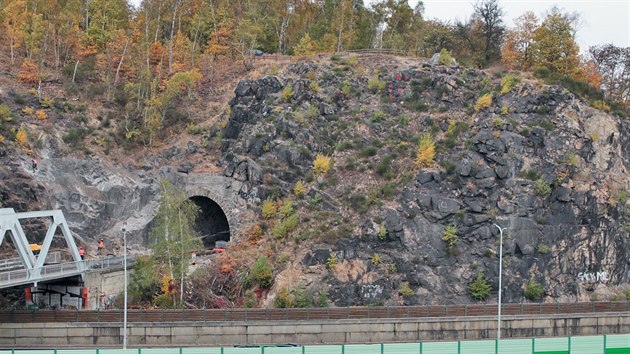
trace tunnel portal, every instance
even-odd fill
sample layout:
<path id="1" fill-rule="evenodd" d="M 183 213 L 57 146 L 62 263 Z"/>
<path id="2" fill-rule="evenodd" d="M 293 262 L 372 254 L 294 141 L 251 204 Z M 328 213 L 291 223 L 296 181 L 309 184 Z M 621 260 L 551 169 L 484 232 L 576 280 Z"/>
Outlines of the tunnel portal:
<path id="1" fill-rule="evenodd" d="M 195 229 L 202 238 L 205 247 L 210 248 L 215 247 L 217 241 L 230 241 L 230 229 L 227 217 L 223 210 L 216 202 L 209 198 L 204 196 L 193 196 L 188 198 L 197 205 L 200 209 L 199 213 L 195 221 Z"/>

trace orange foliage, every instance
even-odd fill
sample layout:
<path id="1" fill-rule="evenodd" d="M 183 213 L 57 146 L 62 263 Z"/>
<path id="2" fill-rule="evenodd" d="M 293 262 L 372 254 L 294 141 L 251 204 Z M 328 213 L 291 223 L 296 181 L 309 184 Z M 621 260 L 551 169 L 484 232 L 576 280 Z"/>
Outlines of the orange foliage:
<path id="1" fill-rule="evenodd" d="M 86 45 L 88 46 L 81 46 L 81 47 L 78 53 L 80 57 L 85 58 L 91 56 L 96 55 L 98 51 L 96 46 L 90 45 Z"/>
<path id="2" fill-rule="evenodd" d="M 602 77 L 600 73 L 596 64 L 592 60 L 588 60 L 584 65 L 583 72 L 584 70 L 584 78 L 588 83 L 594 87 L 599 88 L 601 85 Z"/>
<path id="3" fill-rule="evenodd" d="M 532 47 L 535 41 L 534 36 L 535 32 L 538 27 L 538 19 L 533 12 L 527 11 L 522 15 L 515 19 L 515 27 L 507 31 L 501 53 L 503 63 L 510 69 L 530 69 L 534 64 L 534 57 Z"/>
<path id="4" fill-rule="evenodd" d="M 161 43 L 159 42 L 154 42 L 149 48 L 149 61 L 150 65 L 154 66 L 158 65 L 161 61 L 163 57 L 164 53 L 164 49 Z"/>
<path id="5" fill-rule="evenodd" d="M 43 110 L 37 110 L 35 113 L 36 116 L 38 120 L 42 121 L 47 119 L 47 115 L 45 111 Z"/>
<path id="6" fill-rule="evenodd" d="M 214 59 L 217 59 L 219 56 L 228 55 L 230 51 L 230 41 L 233 33 L 233 29 L 231 23 L 221 23 L 218 27 L 216 31 L 214 31 L 210 39 L 205 50 L 205 54 L 212 55 Z"/>
<path id="7" fill-rule="evenodd" d="M 261 227 L 257 224 L 255 224 L 248 229 L 245 234 L 248 241 L 253 242 L 257 241 L 260 237 L 262 233 L 262 231 Z"/>
<path id="8" fill-rule="evenodd" d="M 22 65 L 18 78 L 19 81 L 28 84 L 37 84 L 40 82 L 40 78 L 39 69 L 37 65 L 29 60 L 25 60 Z"/>

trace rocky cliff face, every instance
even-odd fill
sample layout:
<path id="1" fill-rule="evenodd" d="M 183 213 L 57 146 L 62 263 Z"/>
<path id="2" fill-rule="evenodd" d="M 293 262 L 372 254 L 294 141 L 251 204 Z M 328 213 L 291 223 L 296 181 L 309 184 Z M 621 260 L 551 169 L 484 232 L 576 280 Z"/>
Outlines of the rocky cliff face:
<path id="1" fill-rule="evenodd" d="M 297 282 L 314 290 L 325 287 L 336 305 L 420 303 L 458 303 L 471 301 L 468 286 L 482 272 L 497 293 L 499 230 L 494 224 L 504 228 L 504 299 L 509 302 L 525 301 L 524 290 L 531 279 L 542 285 L 544 301 L 575 301 L 619 295 L 629 280 L 628 225 L 627 201 L 629 144 L 627 121 L 590 107 L 587 103 L 561 87 L 545 85 L 532 78 L 522 77 L 514 87 L 501 86 L 501 78 L 470 69 L 414 63 L 385 62 L 378 65 L 367 61 L 300 64 L 291 65 L 283 76 L 239 83 L 226 127 L 222 130 L 224 160 L 230 172 L 240 169 L 250 185 L 254 202 L 289 196 L 298 180 L 307 185 L 307 196 L 298 202 L 300 225 L 288 236 L 298 244 L 310 244 L 297 261 L 278 276 L 277 289 Z M 432 134 L 437 150 L 434 164 L 424 168 L 414 166 L 419 135 Z M 333 158 L 334 167 L 326 176 L 313 176 L 311 170 L 316 154 L 325 154 Z M 443 238 L 447 227 L 456 228 L 456 245 L 450 248 Z M 486 92 L 494 97 L 486 105 L 474 103 Z M 399 290 L 406 281 L 414 294 Z"/>
<path id="2" fill-rule="evenodd" d="M 250 221 L 262 225 L 262 238 L 250 245 L 239 242 L 248 236 L 235 235 L 238 245 L 266 251 L 275 263 L 275 283 L 265 302 L 270 305 L 280 289 L 307 289 L 315 293 L 328 293 L 329 300 L 338 306 L 370 304 L 464 303 L 474 301 L 468 287 L 481 272 L 493 288 L 486 301 L 496 298 L 498 279 L 499 226 L 504 228 L 503 257 L 504 300 L 508 302 L 525 301 L 524 290 L 531 279 L 542 285 L 542 301 L 573 301 L 622 295 L 630 278 L 628 242 L 630 227 L 627 199 L 630 146 L 627 121 L 594 108 L 562 87 L 548 86 L 522 73 L 516 85 L 502 85 L 500 76 L 458 67 L 433 66 L 419 61 L 371 57 L 367 59 L 295 63 L 277 75 L 239 82 L 222 122 L 196 142 L 146 154 L 142 162 L 124 168 L 104 157 L 89 159 L 65 158 L 52 142 L 44 146 L 45 155 L 36 174 L 29 171 L 30 159 L 9 146 L 0 148 L 0 193 L 2 205 L 22 211 L 62 207 L 72 229 L 89 243 L 104 235 L 115 249 L 122 223 L 127 222 L 133 244 L 141 245 L 158 204 L 160 176 L 186 181 L 175 176 L 196 172 L 197 163 L 218 156 L 218 169 L 231 181 L 240 202 L 228 213 L 240 221 L 239 229 L 248 230 Z M 282 217 L 252 217 L 251 209 L 259 213 L 263 200 L 291 200 L 298 226 L 281 229 Z M 422 135 L 430 135 L 436 150 L 434 161 L 427 167 L 416 166 L 418 143 Z M 317 155 L 332 157 L 332 165 L 326 174 L 314 175 L 312 167 Z M 492 97 L 485 105 L 476 101 L 486 93 Z M 452 247 L 444 239 L 445 233 L 454 234 Z M 304 194 L 295 192 L 298 181 L 304 186 Z"/>

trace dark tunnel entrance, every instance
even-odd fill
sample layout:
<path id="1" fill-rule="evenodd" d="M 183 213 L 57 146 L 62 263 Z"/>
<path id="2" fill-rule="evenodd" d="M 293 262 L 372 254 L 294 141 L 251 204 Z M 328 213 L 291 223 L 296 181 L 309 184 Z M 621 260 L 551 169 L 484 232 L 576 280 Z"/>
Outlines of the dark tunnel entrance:
<path id="1" fill-rule="evenodd" d="M 199 214 L 195 221 L 195 229 L 202 238 L 205 247 L 210 248 L 215 247 L 217 241 L 230 241 L 230 233 L 229 224 L 226 215 L 218 204 L 210 198 L 202 196 L 194 196 L 189 198 L 192 201 L 200 208 Z"/>

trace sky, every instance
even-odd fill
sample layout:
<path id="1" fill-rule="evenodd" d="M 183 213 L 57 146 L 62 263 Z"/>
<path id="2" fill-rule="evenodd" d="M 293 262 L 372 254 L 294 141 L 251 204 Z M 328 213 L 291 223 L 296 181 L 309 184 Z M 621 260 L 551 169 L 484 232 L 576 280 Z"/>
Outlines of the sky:
<path id="1" fill-rule="evenodd" d="M 557 0 L 553 1 L 535 0 L 498 0 L 505 13 L 504 21 L 510 28 L 513 24 L 513 20 L 528 10 L 533 11 L 541 20 L 552 6 L 556 5 L 565 12 L 578 12 L 582 19 L 582 24 L 577 33 L 576 39 L 583 54 L 591 46 L 611 43 L 621 47 L 630 47 L 630 0 Z M 474 0 L 423 0 L 425 11 L 424 18 L 429 19 L 436 18 L 443 21 L 467 20 L 473 12 L 473 6 Z M 416 4 L 417 0 L 408 1 L 413 8 Z M 130 0 L 133 4 L 138 5 L 141 0 Z M 376 2 L 376 0 L 366 0 L 366 4 Z"/>
<path id="2" fill-rule="evenodd" d="M 527 11 L 533 11 L 539 19 L 544 18 L 545 14 L 553 5 L 557 5 L 563 12 L 578 12 L 582 20 L 581 26 L 578 30 L 576 38 L 582 52 L 586 52 L 590 46 L 610 43 L 622 47 L 630 47 L 630 0 L 559 0 L 553 1 L 531 0 L 526 1 L 520 0 L 498 0 L 505 13 L 504 21 L 509 27 L 513 27 L 513 20 Z M 473 12 L 473 6 L 474 0 L 423 0 L 425 11 L 424 15 L 425 19 L 436 19 L 454 21 L 455 19 L 464 20 L 468 19 Z M 413 7 L 417 2 L 413 0 L 409 2 Z"/>

